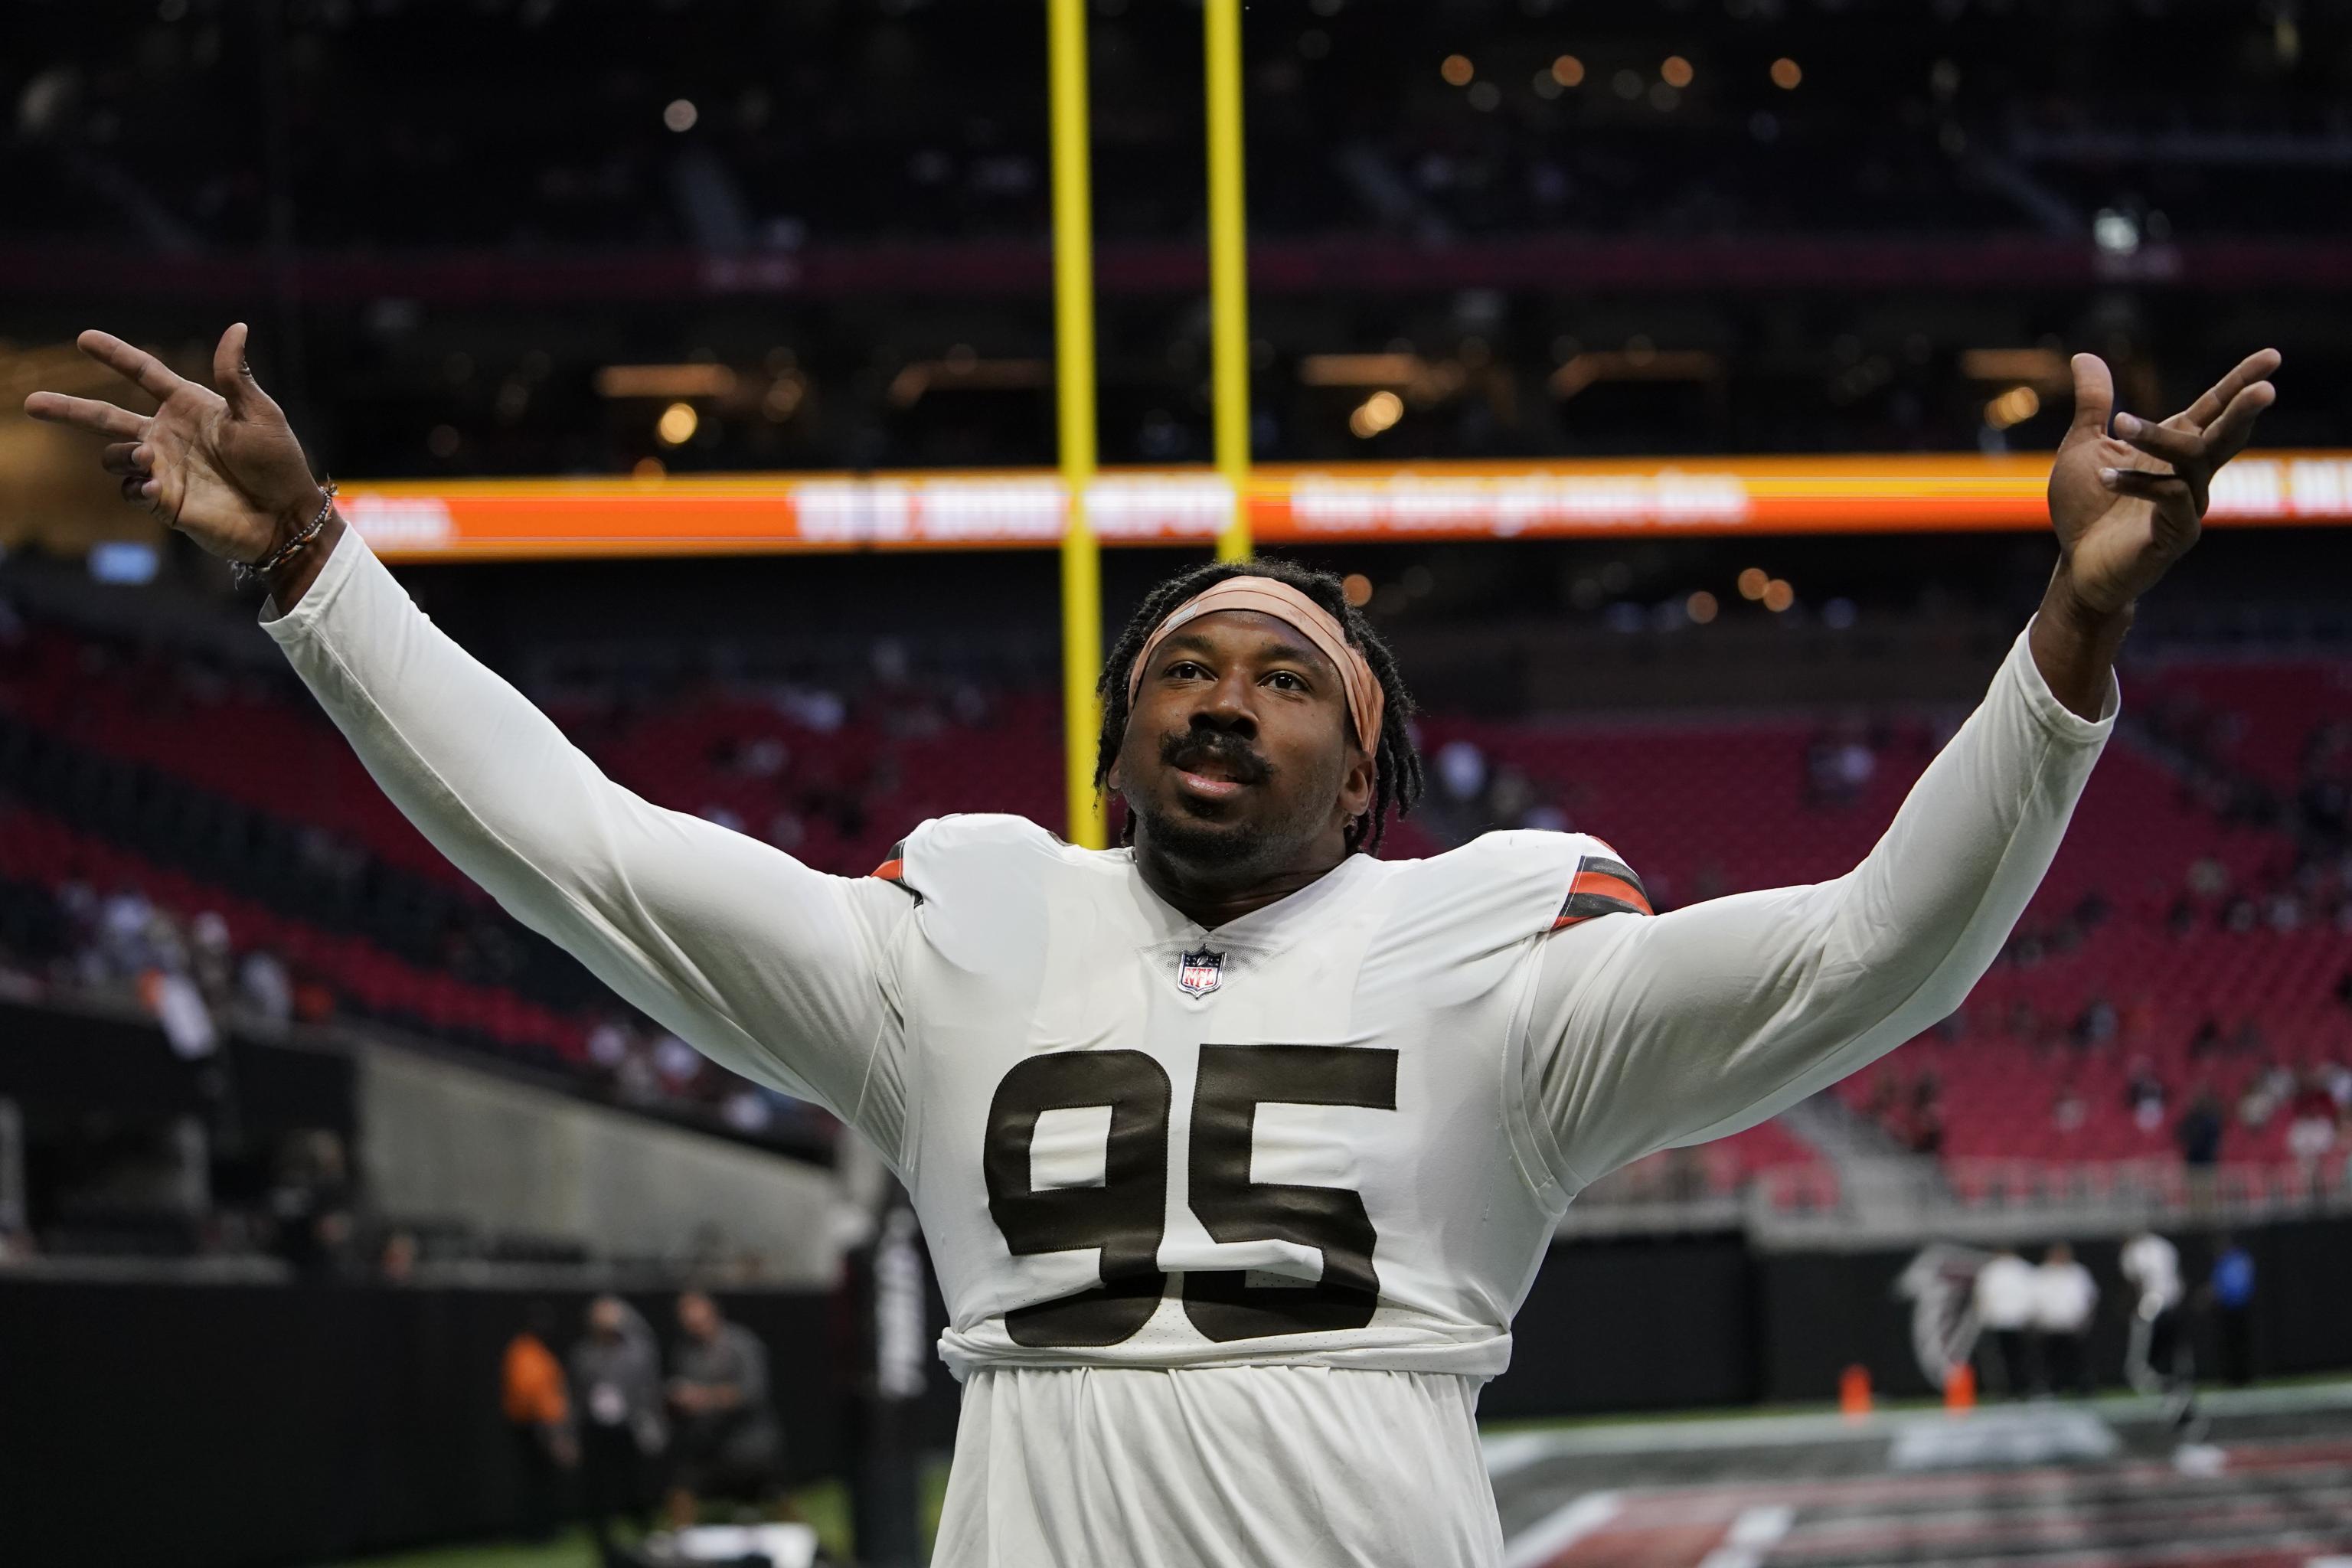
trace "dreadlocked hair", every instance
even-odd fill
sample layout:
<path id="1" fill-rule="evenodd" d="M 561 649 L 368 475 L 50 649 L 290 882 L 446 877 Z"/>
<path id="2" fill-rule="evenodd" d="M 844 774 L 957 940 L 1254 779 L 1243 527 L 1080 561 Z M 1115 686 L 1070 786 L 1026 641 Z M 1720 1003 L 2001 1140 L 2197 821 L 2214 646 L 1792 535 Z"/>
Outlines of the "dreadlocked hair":
<path id="1" fill-rule="evenodd" d="M 1408 726 L 1415 709 L 1390 648 L 1347 597 L 1339 577 L 1283 561 L 1260 558 L 1244 563 L 1222 562 L 1204 564 L 1165 580 L 1144 599 L 1110 649 L 1097 688 L 1103 715 L 1094 780 L 1098 797 L 1105 790 L 1123 740 L 1130 710 L 1129 692 L 1130 672 L 1148 638 L 1171 612 L 1221 581 L 1244 575 L 1270 577 L 1298 590 L 1336 617 L 1349 642 L 1362 653 L 1384 696 L 1384 715 L 1375 753 L 1375 792 L 1370 808 L 1349 824 L 1344 837 L 1349 851 L 1378 852 L 1390 812 L 1407 814 L 1423 791 L 1423 767 Z M 1130 814 L 1121 830 L 1120 843 L 1131 842 L 1135 824 Z"/>

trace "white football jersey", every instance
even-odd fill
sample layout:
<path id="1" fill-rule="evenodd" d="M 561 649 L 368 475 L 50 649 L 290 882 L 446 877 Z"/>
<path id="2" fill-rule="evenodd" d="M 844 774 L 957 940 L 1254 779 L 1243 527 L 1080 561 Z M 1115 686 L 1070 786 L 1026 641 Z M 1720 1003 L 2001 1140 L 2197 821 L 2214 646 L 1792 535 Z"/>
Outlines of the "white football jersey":
<path id="1" fill-rule="evenodd" d="M 355 533 L 346 532 L 298 605 L 263 623 L 390 797 L 462 869 L 666 1027 L 735 1070 L 827 1106 L 883 1150 L 913 1193 L 950 1310 L 942 1352 L 967 1385 L 937 1564 L 1491 1568 L 1502 1548 L 1475 1436 L 1477 1386 L 1507 1364 L 1510 1327 L 1559 1214 L 1581 1186 L 1649 1151 L 1735 1132 L 1870 1062 L 1952 1012 L 1991 962 L 2042 879 L 2120 705 L 2113 679 L 2098 721 L 2072 713 L 2048 689 L 2021 631 L 1982 702 L 1927 768 L 1868 858 L 1843 877 L 1650 913 L 1638 879 L 1601 840 L 1573 833 L 1502 832 L 1423 862 L 1350 858 L 1307 888 L 1209 931 L 1150 892 L 1129 851 L 1084 851 L 1014 817 L 950 816 L 922 825 L 876 877 L 824 876 L 768 845 L 617 787 L 541 713 L 433 626 Z"/>
<path id="2" fill-rule="evenodd" d="M 1566 1201 L 1532 1137 L 1521 1055 L 1540 937 L 1560 924 L 1570 900 L 1646 913 L 1638 883 L 1602 842 L 1579 834 L 1502 832 L 1432 860 L 1384 862 L 1358 855 L 1290 897 L 1208 931 L 1150 893 L 1127 851 L 1078 850 L 1019 817 L 960 816 L 929 822 L 907 840 L 892 868 L 919 904 L 894 979 L 908 1037 L 921 1041 L 902 1159 L 952 1317 L 942 1348 L 951 1364 L 1200 1366 L 1275 1362 L 1494 1375 L 1507 1363 L 1508 1329 Z"/>

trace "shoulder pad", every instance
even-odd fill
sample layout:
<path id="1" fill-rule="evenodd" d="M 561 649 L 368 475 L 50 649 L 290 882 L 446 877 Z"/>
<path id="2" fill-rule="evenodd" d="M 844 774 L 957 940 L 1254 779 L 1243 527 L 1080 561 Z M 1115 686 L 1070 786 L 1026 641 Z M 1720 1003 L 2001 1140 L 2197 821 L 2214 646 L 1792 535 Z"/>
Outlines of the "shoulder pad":
<path id="1" fill-rule="evenodd" d="M 901 887 L 919 902 L 1002 883 L 1018 866 L 1034 869 L 1040 854 L 1050 859 L 1067 846 L 1064 839 L 1024 817 L 1007 814 L 957 814 L 928 819 L 895 845 L 871 874 Z"/>
<path id="2" fill-rule="evenodd" d="M 1606 843 L 1588 834 L 1520 829 L 1487 833 L 1452 851 L 1424 860 L 1399 863 L 1394 873 L 1398 892 L 1390 921 L 1391 936 L 1419 945 L 1435 942 L 1465 952 L 1489 951 L 1609 912 L 1651 912 L 1638 879 Z"/>

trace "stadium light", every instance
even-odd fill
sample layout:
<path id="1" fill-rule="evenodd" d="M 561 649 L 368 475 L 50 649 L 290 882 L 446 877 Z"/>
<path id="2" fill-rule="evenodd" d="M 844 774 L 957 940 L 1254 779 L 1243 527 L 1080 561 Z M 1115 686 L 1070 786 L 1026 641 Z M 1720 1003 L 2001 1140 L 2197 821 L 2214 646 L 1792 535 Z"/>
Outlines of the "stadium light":
<path id="1" fill-rule="evenodd" d="M 1350 414 L 1349 425 L 1351 433 L 1362 439 L 1369 439 L 1391 429 L 1400 421 L 1404 411 L 1403 401 L 1396 393 L 1384 389 L 1374 393 Z"/>
<path id="2" fill-rule="evenodd" d="M 2041 399 L 2031 385 L 2017 385 L 2000 394 L 1987 403 L 1984 411 L 1985 422 L 1995 430 L 2006 430 L 2033 416 L 2040 410 Z"/>

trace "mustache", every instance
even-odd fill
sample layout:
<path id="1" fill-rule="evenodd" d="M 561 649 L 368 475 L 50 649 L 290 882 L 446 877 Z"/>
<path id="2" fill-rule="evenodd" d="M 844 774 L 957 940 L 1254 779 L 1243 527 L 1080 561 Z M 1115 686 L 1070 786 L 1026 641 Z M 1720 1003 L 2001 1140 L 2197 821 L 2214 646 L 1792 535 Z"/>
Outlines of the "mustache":
<path id="1" fill-rule="evenodd" d="M 1163 765 L 1186 769 L 1198 763 L 1213 762 L 1225 765 L 1242 784 L 1262 784 L 1276 773 L 1276 767 L 1252 749 L 1244 740 L 1230 731 L 1196 730 L 1163 734 L 1160 749 Z"/>

